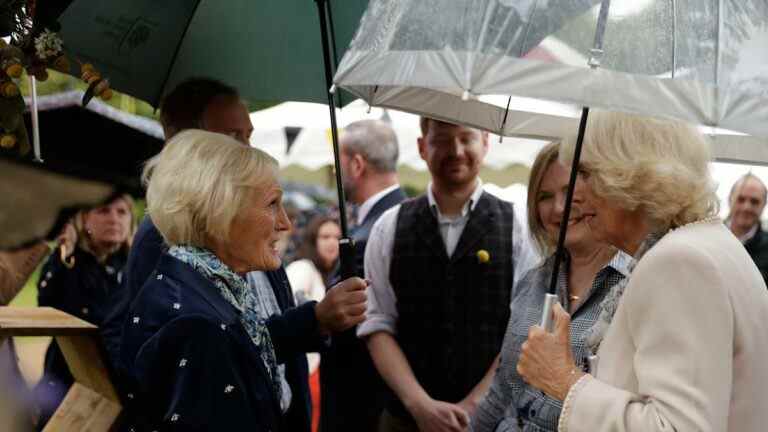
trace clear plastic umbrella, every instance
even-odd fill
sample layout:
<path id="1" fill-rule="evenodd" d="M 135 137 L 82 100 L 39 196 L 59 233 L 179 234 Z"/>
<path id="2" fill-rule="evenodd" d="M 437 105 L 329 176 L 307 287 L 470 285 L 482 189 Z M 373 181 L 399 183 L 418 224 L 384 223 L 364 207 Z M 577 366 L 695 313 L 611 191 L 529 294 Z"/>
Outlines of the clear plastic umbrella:
<path id="1" fill-rule="evenodd" d="M 482 96 L 495 95 L 537 98 L 583 107 L 573 165 L 578 163 L 589 106 L 674 119 L 742 132 L 764 138 L 768 137 L 768 6 L 767 0 L 515 0 L 371 0 L 358 30 L 336 73 L 334 82 L 375 106 L 391 107 L 488 130 L 503 135 L 514 135 L 518 124 L 504 103 L 493 103 Z M 554 293 L 567 223 L 563 223 L 549 292 Z M 577 169 L 572 169 L 564 220 L 568 219 Z M 550 294 L 546 304 L 551 304 L 556 298 Z M 550 317 L 545 306 L 544 317 Z"/>
<path id="2" fill-rule="evenodd" d="M 514 119 L 507 116 L 504 98 L 494 104 L 477 98 L 482 95 L 514 95 L 670 118 L 768 137 L 768 3 L 764 0 L 616 0 L 610 1 L 560 0 L 372 0 L 356 34 L 338 69 L 334 82 L 374 105 L 397 108 L 478 127 L 504 135 L 513 134 Z M 605 2 L 606 14 L 600 46 L 595 45 L 600 9 Z"/>

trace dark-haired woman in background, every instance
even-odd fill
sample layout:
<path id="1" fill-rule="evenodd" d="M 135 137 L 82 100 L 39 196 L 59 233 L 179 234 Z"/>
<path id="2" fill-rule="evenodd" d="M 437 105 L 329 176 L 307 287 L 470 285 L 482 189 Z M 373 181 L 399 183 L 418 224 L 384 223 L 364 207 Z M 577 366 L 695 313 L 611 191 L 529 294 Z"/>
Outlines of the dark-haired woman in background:
<path id="1" fill-rule="evenodd" d="M 295 296 L 297 305 L 310 301 L 321 301 L 325 295 L 329 277 L 332 273 L 339 255 L 339 248 L 338 244 L 341 234 L 340 228 L 335 219 L 329 216 L 317 215 L 310 221 L 304 233 L 302 243 L 299 248 L 299 260 L 293 262 L 285 268 Z M 319 374 L 318 368 L 320 361 L 319 353 L 307 353 L 310 377 L 310 388 L 313 407 L 313 429 L 314 431 L 319 420 L 320 405 Z"/>

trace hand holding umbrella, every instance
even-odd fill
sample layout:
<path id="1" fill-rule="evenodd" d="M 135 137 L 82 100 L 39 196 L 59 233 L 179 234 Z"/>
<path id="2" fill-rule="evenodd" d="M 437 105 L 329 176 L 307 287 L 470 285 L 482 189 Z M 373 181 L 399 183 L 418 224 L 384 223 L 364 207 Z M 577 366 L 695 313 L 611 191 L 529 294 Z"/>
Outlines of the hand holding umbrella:
<path id="1" fill-rule="evenodd" d="M 527 383 L 541 390 L 552 398 L 563 401 L 566 397 L 570 389 L 585 373 L 575 365 L 570 342 L 570 317 L 558 302 L 553 308 L 554 322 L 554 333 L 549 333 L 539 326 L 530 327 L 528 340 L 523 344 L 516 370 Z"/>

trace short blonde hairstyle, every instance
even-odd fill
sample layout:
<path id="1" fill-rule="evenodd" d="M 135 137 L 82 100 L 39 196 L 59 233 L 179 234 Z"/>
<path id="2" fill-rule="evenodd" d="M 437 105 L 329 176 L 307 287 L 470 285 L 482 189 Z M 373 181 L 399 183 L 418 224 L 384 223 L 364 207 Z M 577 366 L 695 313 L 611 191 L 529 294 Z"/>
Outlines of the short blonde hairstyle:
<path id="1" fill-rule="evenodd" d="M 277 161 L 263 151 L 245 145 L 226 135 L 193 129 L 181 132 L 168 141 L 163 150 L 146 164 L 143 175 L 147 188 L 147 211 L 153 222 L 168 244 L 207 247 L 211 238 L 229 243 L 230 227 L 234 218 L 247 202 L 252 189 L 277 176 Z"/>
<path id="2" fill-rule="evenodd" d="M 635 115 L 598 111 L 590 112 L 585 134 L 580 167 L 589 173 L 588 182 L 596 195 L 612 202 L 619 207 L 632 211 L 639 209 L 644 213 L 653 230 L 662 231 L 716 215 L 719 209 L 719 202 L 715 193 L 716 188 L 710 174 L 709 165 L 711 159 L 709 147 L 703 136 L 692 126 L 676 121 L 647 118 Z M 576 136 L 564 140 L 560 152 L 561 163 L 570 165 L 573 158 Z"/>
<path id="3" fill-rule="evenodd" d="M 538 197 L 545 174 L 552 163 L 557 162 L 559 153 L 560 146 L 560 142 L 552 142 L 543 147 L 537 155 L 530 172 L 527 194 L 527 212 L 529 228 L 532 237 L 535 242 L 544 256 L 549 256 L 556 245 L 556 241 L 548 233 L 540 217 L 538 210 Z"/>

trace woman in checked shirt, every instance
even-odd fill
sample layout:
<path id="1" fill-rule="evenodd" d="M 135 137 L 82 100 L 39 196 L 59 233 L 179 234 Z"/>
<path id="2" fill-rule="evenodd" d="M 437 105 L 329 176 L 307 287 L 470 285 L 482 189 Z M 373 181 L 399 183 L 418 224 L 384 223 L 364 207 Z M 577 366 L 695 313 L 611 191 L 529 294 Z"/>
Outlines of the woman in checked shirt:
<path id="1" fill-rule="evenodd" d="M 502 347 L 500 365 L 488 394 L 479 406 L 471 423 L 473 432 L 498 432 L 521 431 L 527 432 L 556 431 L 562 403 L 526 384 L 516 370 L 522 344 L 526 341 L 530 327 L 539 324 L 545 294 L 548 288 L 554 260 L 554 248 L 560 227 L 570 171 L 558 162 L 559 143 L 552 143 L 542 149 L 532 167 L 528 193 L 528 217 L 531 234 L 548 259 L 525 274 L 517 286 L 511 305 L 511 315 Z M 560 269 L 557 291 L 560 301 L 572 316 L 571 336 L 574 358 L 584 367 L 590 354 L 585 341 L 586 333 L 598 318 L 601 302 L 612 286 L 627 276 L 631 257 L 611 247 L 595 241 L 579 210 L 583 185 L 578 180 L 565 244 L 568 253 L 564 264 Z"/>

